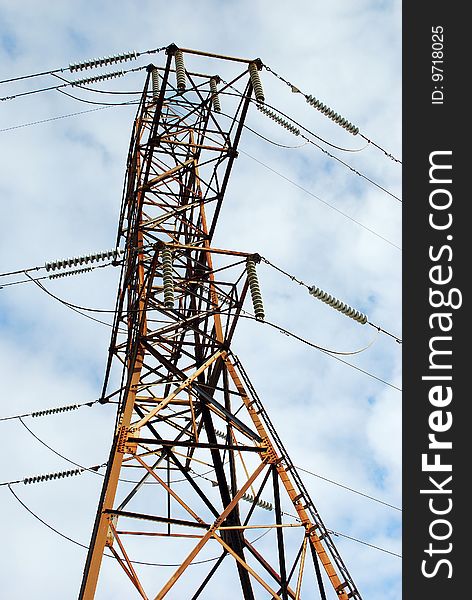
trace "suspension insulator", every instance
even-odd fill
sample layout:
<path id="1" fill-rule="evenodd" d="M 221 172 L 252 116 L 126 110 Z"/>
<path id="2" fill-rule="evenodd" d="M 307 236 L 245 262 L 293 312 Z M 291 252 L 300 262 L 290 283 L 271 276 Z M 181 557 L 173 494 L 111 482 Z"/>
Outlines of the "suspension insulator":
<path id="1" fill-rule="evenodd" d="M 254 259 L 248 256 L 246 263 L 246 268 L 248 280 L 249 285 L 253 304 L 254 311 L 256 319 L 263 321 L 264 319 L 264 311 L 262 297 L 256 271 L 256 263 Z"/>
<path id="2" fill-rule="evenodd" d="M 106 80 L 114 78 L 121 77 L 125 74 L 123 70 L 119 71 L 111 72 L 92 77 L 73 81 L 71 83 L 72 86 L 81 86 Z"/>
<path id="3" fill-rule="evenodd" d="M 320 300 L 334 308 L 340 312 L 362 324 L 366 324 L 368 321 L 368 316 L 343 302 L 314 285 L 309 288 L 309 293 Z"/>
<path id="4" fill-rule="evenodd" d="M 173 308 L 174 304 L 174 281 L 173 276 L 172 257 L 172 253 L 170 248 L 164 247 L 161 252 L 162 262 L 163 277 L 164 299 L 164 303 L 167 308 Z"/>
<path id="5" fill-rule="evenodd" d="M 90 263 L 108 260 L 116 261 L 123 253 L 123 251 L 117 248 L 112 250 L 104 251 L 97 253 L 71 258 L 47 262 L 44 266 L 47 271 L 66 268 Z"/>
<path id="6" fill-rule="evenodd" d="M 355 126 L 346 119 L 324 104 L 321 101 L 310 95 L 305 96 L 307 103 L 308 103 L 315 108 L 331 119 L 352 134 L 356 136 L 359 131 L 359 128 Z"/>
<path id="7" fill-rule="evenodd" d="M 218 113 L 222 112 L 221 111 L 221 107 L 217 88 L 217 79 L 213 77 L 209 79 L 211 80 L 210 81 L 211 99 L 214 111 Z"/>
<path id="8" fill-rule="evenodd" d="M 158 70 L 154 67 L 151 72 L 152 81 L 152 85 L 153 101 L 157 101 L 159 96 L 160 90 L 160 78 Z"/>
<path id="9" fill-rule="evenodd" d="M 256 505 L 266 510 L 271 511 L 273 510 L 273 506 L 270 502 L 259 499 L 256 503 Z M 251 503 L 254 503 L 255 497 L 248 493 L 244 493 L 240 498 L 244 500 Z"/>
<path id="10" fill-rule="evenodd" d="M 186 79 L 184 62 L 183 55 L 181 50 L 176 50 L 174 55 L 175 61 L 175 65 L 177 84 L 177 89 L 181 92 L 185 91 L 186 87 Z"/>
<path id="11" fill-rule="evenodd" d="M 77 63 L 71 63 L 68 68 L 71 72 L 98 67 L 125 61 L 135 60 L 138 58 L 138 54 L 135 50 L 131 52 L 129 52 L 111 56 L 94 59 L 89 60 Z"/>
<path id="12" fill-rule="evenodd" d="M 267 116 L 275 121 L 280 125 L 288 130 L 296 136 L 300 135 L 300 130 L 295 126 L 288 121 L 277 114 L 273 111 L 268 109 L 264 106 L 257 104 L 256 106 L 258 110 Z"/>
<path id="13" fill-rule="evenodd" d="M 86 267 L 84 268 L 70 271 L 66 272 L 62 272 L 49 275 L 49 279 L 54 279 L 61 278 L 69 276 L 81 274 L 87 272 L 93 271 L 93 267 Z"/>
<path id="14" fill-rule="evenodd" d="M 66 471 L 51 473 L 26 478 L 22 481 L 25 485 L 35 483 L 42 482 L 55 479 L 74 476 L 81 475 L 85 469 L 81 468 Z"/>
<path id="15" fill-rule="evenodd" d="M 48 409 L 40 411 L 33 412 L 30 416 L 34 418 L 36 417 L 40 417 L 58 413 L 76 410 L 79 408 L 79 405 L 69 405 L 65 406 L 56 408 Z"/>
<path id="16" fill-rule="evenodd" d="M 264 103 L 265 98 L 261 82 L 257 65 L 255 62 L 250 63 L 248 68 L 249 70 L 250 78 L 254 91 L 257 102 Z"/>

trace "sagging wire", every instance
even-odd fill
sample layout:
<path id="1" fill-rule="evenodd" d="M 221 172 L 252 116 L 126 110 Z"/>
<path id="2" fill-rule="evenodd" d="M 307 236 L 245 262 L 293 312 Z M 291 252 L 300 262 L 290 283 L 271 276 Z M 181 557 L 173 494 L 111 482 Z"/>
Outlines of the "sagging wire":
<path id="1" fill-rule="evenodd" d="M 395 162 L 402 164 L 401 160 L 397 158 L 389 152 L 363 134 L 359 132 L 359 128 L 351 124 L 348 120 L 343 118 L 317 99 L 310 95 L 303 93 L 298 87 L 294 85 L 277 73 L 267 65 L 264 64 L 263 67 L 287 85 L 293 93 L 299 93 L 303 95 L 308 103 L 330 118 L 354 135 L 358 134 L 369 144 L 374 146 L 385 154 L 389 158 Z"/>
<path id="2" fill-rule="evenodd" d="M 83 544 L 61 532 L 48 523 L 26 505 L 12 489 L 11 485 L 8 485 L 8 488 L 17 501 L 30 515 L 49 529 L 64 539 L 78 546 L 88 550 L 89 546 Z M 154 563 L 142 561 L 130 560 L 131 563 L 144 566 L 163 567 L 176 568 L 182 565 L 179 563 Z M 205 564 L 210 562 L 214 562 L 220 559 L 220 556 L 198 561 L 193 561 L 188 565 L 191 566 Z M 106 552 L 104 552 L 104 556 L 117 560 L 113 555 Z M 251 543 L 254 543 L 263 536 L 261 535 Z"/>
<path id="3" fill-rule="evenodd" d="M 240 314 L 241 318 L 256 320 L 277 330 L 288 337 L 291 337 L 309 346 L 333 357 L 340 356 L 353 356 L 364 352 L 373 346 L 377 339 L 379 331 L 367 345 L 354 351 L 340 351 L 329 349 L 314 343 L 286 329 L 281 326 L 266 320 L 258 319 L 245 311 Z"/>
<path id="4" fill-rule="evenodd" d="M 96 467 L 88 468 L 68 458 L 53 448 L 36 435 L 24 422 L 22 418 L 18 416 L 18 419 L 23 426 L 30 434 L 33 437 L 40 443 L 57 456 L 69 463 L 73 465 L 82 471 L 90 471 L 95 473 L 101 475 L 98 471 L 102 467 L 106 466 L 106 463 L 102 463 L 102 464 Z"/>
<path id="5" fill-rule="evenodd" d="M 57 451 L 38 436 L 27 426 L 22 419 L 26 417 L 42 417 L 77 409 L 83 406 L 92 406 L 97 403 L 104 404 L 103 398 L 91 402 L 47 409 L 30 413 L 8 417 L 0 418 L 0 421 L 15 419 L 19 419 L 22 424 L 33 437 L 52 452 L 67 462 L 79 468 L 87 469 L 80 464 L 73 461 Z M 356 494 L 401 512 L 402 509 L 387 502 L 355 489 L 351 487 L 318 474 L 297 465 L 297 469 L 331 484 L 335 485 Z M 214 468 L 203 473 L 199 473 L 191 468 L 190 469 L 194 476 L 205 479 L 214 485 L 214 481 L 205 476 L 214 472 Z M 261 507 L 268 510 L 272 510 L 272 504 L 266 501 L 262 501 Z M 222 439 L 228 438 L 225 433 L 215 429 L 215 434 Z M 119 481 L 134 484 L 138 483 L 138 481 L 120 478 Z M 171 483 L 177 483 L 188 480 L 185 479 L 175 480 Z M 157 482 L 144 482 L 148 485 L 157 485 Z M 103 477 L 104 475 L 95 470 L 93 472 Z M 244 500 L 253 501 L 253 499 L 243 497 Z M 101 467 L 106 466 L 103 463 Z"/>
<path id="6" fill-rule="evenodd" d="M 403 202 L 400 198 L 385 188 L 338 157 L 334 155 L 318 144 L 301 133 L 291 132 L 296 135 L 300 135 L 308 143 L 316 147 L 329 157 L 338 162 L 360 177 L 364 179 L 379 189 L 399 202 Z M 363 148 L 356 150 L 343 148 L 329 142 L 308 129 L 299 123 L 294 119 L 275 107 L 265 103 L 265 107 L 274 111 L 286 119 L 293 122 L 293 124 L 324 143 L 341 151 L 356 152 L 364 150 L 366 146 Z M 244 97 L 238 90 L 232 86 L 229 86 L 238 93 L 239 96 Z M 258 105 L 251 97 L 249 100 L 258 107 Z M 278 118 L 282 120 L 280 116 Z"/>
<path id="7" fill-rule="evenodd" d="M 66 96 L 74 100 L 87 104 L 92 105 L 96 105 L 105 107 L 122 106 L 130 107 L 132 106 L 136 106 L 140 103 L 134 100 L 130 100 L 125 102 L 104 102 L 88 100 L 81 98 L 67 92 L 62 89 L 57 89 L 57 91 Z M 83 89 L 89 89 L 87 88 L 80 88 Z"/>
<path id="8" fill-rule="evenodd" d="M 311 347 L 315 348 L 348 366 L 388 386 L 401 392 L 400 388 L 367 371 L 340 358 L 337 354 L 344 355 L 353 355 L 367 350 L 375 341 L 377 336 L 365 347 L 353 352 L 338 352 L 324 348 L 305 339 L 273 323 L 263 320 L 257 319 L 255 315 L 251 315 L 245 311 L 241 311 L 240 316 L 247 319 L 251 319 L 270 326 L 278 330 L 285 335 L 294 338 Z M 112 324 L 102 321 L 84 313 L 73 305 L 64 301 L 53 294 L 33 278 L 29 278 L 34 282 L 49 295 L 72 310 L 96 322 L 112 327 Z M 209 311 L 213 314 L 223 314 L 228 311 Z M 89 310 L 94 312 L 101 309 L 88 309 L 85 307 L 79 307 L 83 310 Z M 116 311 L 101 311 L 112 313 L 116 314 Z M 126 334 L 126 331 L 121 332 Z"/>
<path id="9" fill-rule="evenodd" d="M 344 303 L 315 285 L 310 286 L 291 274 L 282 269 L 271 262 L 266 257 L 261 257 L 261 260 L 266 264 L 298 284 L 306 288 L 311 295 L 329 305 L 349 317 L 355 320 L 361 324 L 368 324 L 377 330 L 394 339 L 398 344 L 402 344 L 402 340 L 400 338 L 368 320 L 368 316 Z"/>
<path id="10" fill-rule="evenodd" d="M 103 463 L 96 469 L 90 469 L 78 463 L 67 457 L 55 449 L 47 443 L 36 434 L 32 430 L 32 429 L 25 424 L 21 417 L 17 417 L 23 426 L 29 433 L 33 437 L 41 444 L 54 454 L 62 459 L 67 462 L 77 467 L 86 471 L 89 471 L 103 478 L 105 475 L 99 472 L 99 469 L 105 467 L 108 463 Z M 139 481 L 124 478 L 120 477 L 117 481 L 121 482 L 135 485 L 139 483 Z M 158 482 L 151 481 L 153 482 L 144 482 L 144 485 L 159 485 Z"/>
<path id="11" fill-rule="evenodd" d="M 264 325 L 267 325 L 278 330 L 287 337 L 291 337 L 311 347 L 320 351 L 334 359 L 360 372 L 365 375 L 402 393 L 402 389 L 372 373 L 361 368 L 343 359 L 334 352 L 327 349 L 325 349 L 294 333 L 266 320 L 264 321 L 258 321 L 255 316 L 251 315 L 245 311 L 241 311 L 240 318 L 244 318 L 256 321 Z M 367 350 L 376 341 L 377 335 L 370 343 L 368 346 L 351 354 L 356 354 Z"/>
<path id="12" fill-rule="evenodd" d="M 362 173 L 355 168 L 338 157 L 332 154 L 327 150 L 300 132 L 300 136 L 310 144 L 316 147 L 329 157 L 341 164 L 355 174 L 364 179 L 379 189 L 399 202 L 402 203 L 402 199 L 363 173 Z M 350 151 L 334 145 L 315 134 L 306 128 L 295 120 L 284 113 L 281 110 L 266 104 L 269 107 L 274 110 L 287 119 L 289 119 L 296 125 L 311 135 L 319 139 L 324 143 L 343 151 Z M 363 148 L 358 151 L 364 150 Z"/>
<path id="13" fill-rule="evenodd" d="M 112 324 L 101 320 L 94 317 L 83 312 L 83 310 L 89 310 L 84 307 L 80 307 L 71 304 L 61 299 L 50 292 L 45 286 L 41 284 L 38 280 L 31 277 L 26 272 L 26 276 L 37 286 L 48 295 L 69 308 L 75 312 L 93 321 L 107 326 L 113 328 Z M 103 311 L 99 310 L 94 312 L 100 312 L 115 313 L 115 311 Z M 126 333 L 125 331 L 121 331 L 122 333 Z"/>
<path id="14" fill-rule="evenodd" d="M 2 97 L 1 96 L 0 101 L 5 101 L 12 100 L 17 98 L 26 96 L 47 91 L 62 91 L 62 88 L 69 87 L 80 86 L 81 82 L 85 80 L 69 81 L 63 80 L 66 82 L 59 85 L 40 88 L 33 90 L 29 90 L 25 92 L 21 92 L 13 95 Z M 128 74 L 128 73 L 140 71 L 148 67 L 143 66 L 118 72 L 122 75 Z M 97 78 L 88 78 L 88 83 L 101 80 L 99 75 Z M 107 74 L 107 78 L 111 74 Z"/>
<path id="15" fill-rule="evenodd" d="M 274 116 L 270 117 L 286 128 L 290 131 L 292 127 L 296 130 L 291 132 L 300 136 L 307 142 L 320 149 L 323 149 L 302 134 L 298 128 L 302 129 L 307 133 L 311 135 L 323 143 L 342 152 L 355 153 L 361 152 L 368 147 L 368 143 L 359 148 L 348 148 L 339 146 L 323 138 L 299 123 L 294 118 L 287 115 L 277 108 L 266 103 L 263 107 L 258 103 L 254 102 L 254 98 L 249 98 L 250 102 L 255 105 L 257 109 L 268 116 L 271 116 L 266 113 L 275 111 Z M 247 98 L 239 90 L 222 79 L 221 81 L 234 91 L 234 93 L 226 92 L 222 93 L 229 96 L 235 96 L 239 98 Z M 285 120 L 286 125 L 283 125 L 279 120 Z M 280 118 L 281 114 L 285 119 Z M 243 126 L 250 129 L 247 125 Z M 231 118 L 228 115 L 223 115 Z M 275 143 L 268 140 L 276 145 Z M 265 110 L 260 110 L 264 108 Z"/>

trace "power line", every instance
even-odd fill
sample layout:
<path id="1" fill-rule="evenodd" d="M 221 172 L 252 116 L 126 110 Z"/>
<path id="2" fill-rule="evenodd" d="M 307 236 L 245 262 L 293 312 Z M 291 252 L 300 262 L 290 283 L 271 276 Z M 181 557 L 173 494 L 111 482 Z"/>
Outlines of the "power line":
<path id="1" fill-rule="evenodd" d="M 56 89 L 61 93 L 66 96 L 77 101 L 91 105 L 108 106 L 135 106 L 139 104 L 139 102 L 134 100 L 127 101 L 125 102 L 115 103 L 103 102 L 99 102 L 83 99 L 79 97 L 73 95 L 61 89 Z"/>
<path id="2" fill-rule="evenodd" d="M 293 93 L 299 93 L 303 95 L 309 104 L 311 104 L 320 110 L 330 118 L 334 120 L 343 126 L 344 128 L 349 130 L 349 124 L 346 119 L 343 119 L 333 111 L 312 97 L 304 93 L 296 86 L 291 83 L 268 66 L 264 64 L 263 67 L 287 85 Z M 372 145 L 383 152 L 386 156 L 395 162 L 402 164 L 402 161 L 394 156 L 389 152 L 376 143 L 371 140 L 360 132 L 361 137 L 367 141 L 367 143 Z M 357 134 L 359 129 L 352 126 L 352 131 L 350 132 Z M 346 123 L 344 124 L 340 123 L 340 119 Z"/>
<path id="3" fill-rule="evenodd" d="M 247 152 L 239 148 L 239 152 L 240 152 L 286 181 L 290 183 L 309 195 L 358 225 L 367 231 L 386 242 L 390 245 L 401 251 L 403 251 L 401 247 L 362 223 L 318 196 L 288 177 L 284 175 L 279 171 L 268 165 L 259 159 L 253 156 Z"/>
<path id="4" fill-rule="evenodd" d="M 299 184 L 245 151 L 241 149 L 239 151 L 259 164 L 293 185 L 297 187 L 309 195 L 343 216 L 361 227 L 370 233 L 381 239 L 390 245 L 401 251 L 401 247 L 349 215 L 334 206 Z M 108 105 L 93 109 L 71 113 L 50 118 L 22 124 L 6 128 L 0 129 L 0 133 L 8 131 L 45 123 L 102 110 L 119 106 L 129 106 L 130 103 L 116 104 Z M 291 149 L 295 149 L 301 147 L 307 143 L 297 146 L 290 146 L 279 144 L 268 138 L 246 125 L 244 127 L 267 142 L 280 147 Z M 224 113 L 220 113 L 225 117 Z"/>
<path id="5" fill-rule="evenodd" d="M 158 53 L 166 49 L 166 47 L 156 48 L 156 49 L 139 52 L 126 53 L 113 56 L 106 57 L 102 59 L 97 59 L 87 62 L 91 65 L 83 68 L 92 68 L 105 65 L 106 64 L 111 64 L 125 60 L 131 60 L 146 54 L 153 54 Z M 17 77 L 7 79 L 0 81 L 0 85 L 7 83 L 44 76 L 67 71 L 71 72 L 82 69 L 77 67 L 88 63 L 83 63 L 71 64 L 67 67 L 58 68 Z M 97 63 L 101 62 L 103 64 L 91 64 L 89 63 Z"/>
<path id="6" fill-rule="evenodd" d="M 26 96 L 47 91 L 61 91 L 65 87 L 72 87 L 77 85 L 83 80 L 76 80 L 78 81 L 73 81 L 54 86 L 50 86 L 26 91 L 3 97 L 0 97 L 0 101 L 7 101 Z M 123 75 L 133 72 L 137 72 L 148 67 L 143 66 L 118 72 Z"/>
<path id="7" fill-rule="evenodd" d="M 373 338 L 371 342 L 366 346 L 354 351 L 338 351 L 326 348 L 312 342 L 278 325 L 266 320 L 261 321 L 254 316 L 245 313 L 240 315 L 242 317 L 258 321 L 263 324 L 268 325 L 276 329 L 287 336 L 291 337 L 305 344 L 326 354 L 334 356 L 339 355 L 347 356 L 360 354 L 370 348 L 375 342 L 377 336 Z"/>
<path id="8" fill-rule="evenodd" d="M 8 485 L 8 488 L 21 506 L 32 516 L 53 532 L 70 542 L 83 548 L 88 550 L 89 546 L 83 544 L 64 534 L 49 524 L 26 505 L 12 489 L 11 485 Z M 132 563 L 146 566 L 165 567 L 177 567 L 181 564 L 157 563 L 152 563 L 133 560 Z M 203 564 L 217 560 L 220 557 L 214 557 L 206 560 L 192 562 L 191 565 Z M 112 554 L 104 553 L 106 557 L 114 558 Z"/>
<path id="9" fill-rule="evenodd" d="M 31 413 L 4 418 L 0 418 L 0 421 L 18 419 L 26 430 L 39 442 L 55 454 L 67 462 L 85 470 L 91 470 L 79 463 L 75 462 L 56 450 L 36 434 L 24 422 L 22 418 L 38 416 L 50 416 L 54 414 L 62 413 L 66 407 L 61 407 L 53 409 L 48 409 Z M 401 512 L 403 510 L 398 507 L 353 488 L 298 466 L 296 466 L 297 469 L 332 484 L 362 496 L 381 504 Z M 192 469 L 190 469 L 195 476 L 200 477 L 212 483 L 214 481 L 204 476 L 215 471 L 213 469 L 203 474 L 198 473 Z M 91 406 L 99 403 L 104 405 L 104 401 L 96 400 L 95 401 L 72 406 L 79 408 L 83 406 Z M 136 484 L 137 481 L 120 478 L 120 481 Z M 103 474 L 97 470 L 91 469 L 92 472 L 103 477 Z M 155 482 L 149 482 L 155 486 Z M 102 464 L 100 468 L 106 465 Z M 179 481 L 173 481 L 174 484 Z"/>
<path id="10" fill-rule="evenodd" d="M 263 322 L 248 314 L 241 314 L 240 317 L 253 320 L 263 325 L 268 325 L 278 330 L 285 335 L 292 337 L 303 343 L 320 351 L 338 361 L 390 387 L 402 393 L 402 389 L 370 372 L 363 369 L 351 363 L 328 351 L 322 349 L 308 340 L 289 331 L 277 325 L 264 320 Z"/>
<path id="11" fill-rule="evenodd" d="M 11 485 L 18 482 L 5 483 L 0 485 L 7 485 L 9 490 L 26 511 L 45 526 L 61 537 L 73 543 L 86 549 L 89 547 L 64 534 L 53 527 L 40 517 L 27 506 L 12 489 Z M 372 548 L 401 558 L 401 555 L 398 554 L 391 551 L 340 532 L 332 530 L 327 530 L 330 534 L 343 537 Z M 150 563 L 139 561 L 130 561 L 134 564 L 138 564 L 150 566 L 169 567 L 177 567 L 181 564 L 155 563 Z M 220 557 L 216 557 L 200 561 L 196 561 L 189 564 L 193 565 L 208 563 L 216 560 Z M 112 557 L 112 555 L 104 554 L 107 556 Z"/>
<path id="12" fill-rule="evenodd" d="M 338 157 L 332 154 L 324 148 L 312 140 L 307 137 L 287 122 L 283 123 L 283 119 L 278 118 L 275 114 L 275 119 L 283 126 L 290 130 L 294 135 L 302 137 L 308 143 L 316 147 L 329 157 L 338 162 L 360 177 L 364 179 L 379 189 L 402 204 L 402 199 L 369 177 Z M 298 122 L 292 117 L 286 114 L 279 109 L 265 102 L 263 107 L 269 107 L 302 129 L 310 135 L 316 138 L 326 144 L 342 151 L 348 151 L 352 152 L 353 150 L 340 147 L 333 144 L 313 132 Z M 260 111 L 264 112 L 256 100 L 249 98 L 250 102 L 257 107 Z M 230 86 L 242 98 L 246 97 L 235 88 Z M 363 148 L 353 151 L 361 151 L 365 148 Z"/>
<path id="13" fill-rule="evenodd" d="M 380 551 L 397 557 L 402 559 L 402 555 L 373 544 L 367 542 L 340 532 L 331 530 L 328 530 L 330 534 L 336 536 L 340 536 L 350 540 L 358 543 L 372 548 Z"/>
<path id="14" fill-rule="evenodd" d="M 401 392 L 400 388 L 389 382 L 342 359 L 336 355 L 336 351 L 329 350 L 313 343 L 287 330 L 282 327 L 267 321 L 262 321 L 262 323 L 279 330 L 280 332 L 322 352 L 343 363 L 389 386 Z M 66 306 L 75 312 L 92 320 L 111 327 L 112 325 L 84 313 L 83 310 L 106 312 L 116 315 L 116 311 L 112 310 L 96 309 L 92 309 L 71 304 L 61 299 L 57 296 L 53 294 L 37 281 L 31 278 L 36 285 L 46 293 L 57 301 Z M 259 320 L 245 311 L 240 316 L 244 318 L 259 321 Z M 358 351 L 346 353 L 340 352 L 337 354 L 354 354 L 366 350 L 372 343 Z"/>
<path id="15" fill-rule="evenodd" d="M 104 474 L 99 472 L 99 470 L 92 468 L 92 469 L 85 467 L 69 458 L 64 455 L 56 450 L 31 430 L 24 422 L 21 417 L 17 417 L 23 426 L 37 441 L 62 459 L 71 464 L 84 470 L 89 471 L 101 477 L 104 477 Z M 127 478 L 121 478 L 117 479 L 121 482 L 127 483 L 135 485 L 139 483 L 139 481 L 126 479 Z M 158 485 L 158 482 L 144 482 L 144 485 Z M 106 467 L 106 463 L 102 463 L 99 467 L 100 468 Z"/>
<path id="16" fill-rule="evenodd" d="M 373 342 L 360 350 L 348 353 L 335 351 L 324 348 L 291 332 L 280 326 L 268 321 L 260 321 L 245 311 L 243 311 L 240 316 L 247 319 L 255 320 L 259 322 L 270 326 L 278 330 L 282 333 L 318 350 L 356 370 L 398 391 L 403 391 L 399 387 L 339 357 L 336 354 L 352 355 L 364 351 L 370 347 Z M 112 328 L 112 324 L 102 321 L 83 312 L 87 310 L 93 312 L 106 312 L 112 314 L 117 314 L 115 310 L 97 309 L 93 309 L 69 303 L 63 300 L 48 290 L 37 280 L 37 279 L 29 278 L 43 291 L 54 299 L 75 312 L 89 319 L 108 326 Z M 213 313 L 216 311 L 209 311 Z"/>
<path id="17" fill-rule="evenodd" d="M 313 296 L 313 288 L 317 286 L 310 286 L 305 283 L 299 279 L 295 276 L 285 271 L 281 268 L 272 263 L 264 257 L 260 257 L 262 261 L 293 281 L 306 288 Z M 391 333 L 377 325 L 372 323 L 367 319 L 366 315 L 361 315 L 365 318 L 365 322 L 386 335 L 393 338 L 397 343 L 401 344 L 402 340 L 397 336 Z M 349 311 L 347 310 L 340 310 L 349 316 L 350 316 Z M 348 306 L 342 303 L 348 309 L 355 310 Z M 336 299 L 331 296 L 329 296 L 338 302 Z M 354 316 L 355 320 L 358 320 Z M 356 311 L 357 313 L 360 311 Z"/>
<path id="18" fill-rule="evenodd" d="M 402 509 L 396 506 L 379 499 L 370 495 L 355 489 L 323 476 L 303 468 L 299 466 L 296 466 L 296 469 L 323 480 L 327 482 L 342 488 L 376 502 L 391 508 L 398 511 L 402 512 Z"/>
<path id="19" fill-rule="evenodd" d="M 309 139 L 301 133 L 301 137 L 311 144 L 316 147 L 329 157 L 338 162 L 347 168 L 352 172 L 370 183 L 379 189 L 402 204 L 402 200 L 396 195 L 363 173 L 362 173 L 338 157 L 330 153 L 324 148 L 312 140 Z M 320 138 L 318 136 L 301 125 L 291 117 L 288 116 L 278 109 L 274 107 L 270 107 L 276 110 L 285 117 L 290 119 L 300 127 L 315 137 Z"/>

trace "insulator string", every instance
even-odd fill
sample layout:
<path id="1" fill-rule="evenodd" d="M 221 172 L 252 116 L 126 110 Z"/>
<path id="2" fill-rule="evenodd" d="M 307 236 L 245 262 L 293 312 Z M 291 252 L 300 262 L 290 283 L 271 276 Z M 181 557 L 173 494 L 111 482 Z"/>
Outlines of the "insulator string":
<path id="1" fill-rule="evenodd" d="M 248 67 L 250 78 L 254 91 L 257 103 L 264 103 L 265 100 L 264 93 L 261 81 L 259 74 L 259 67 L 255 62 L 251 62 Z"/>
<path id="2" fill-rule="evenodd" d="M 264 64 L 263 67 L 288 86 L 293 93 L 300 93 L 308 103 L 333 120 L 354 135 L 358 134 L 369 144 L 371 144 L 384 153 L 389 158 L 395 162 L 402 164 L 402 161 L 394 156 L 389 152 L 363 134 L 359 132 L 359 128 L 351 124 L 348 120 L 343 118 L 334 111 L 312 96 L 304 93 L 296 86 L 277 73 L 267 65 Z"/>
<path id="3" fill-rule="evenodd" d="M 71 258 L 50 261 L 45 263 L 44 267 L 47 271 L 66 268 L 79 265 L 109 260 L 117 261 L 122 255 L 123 251 L 117 248 L 112 250 L 104 251 Z"/>
<path id="4" fill-rule="evenodd" d="M 256 263 L 253 257 L 248 257 L 246 263 L 246 268 L 248 281 L 255 315 L 256 319 L 260 320 L 264 320 L 264 309 L 263 305 L 262 296 L 258 280 L 256 268 Z"/>
<path id="5" fill-rule="evenodd" d="M 81 80 L 74 80 L 69 83 L 74 87 L 79 86 L 87 85 L 89 84 L 124 76 L 125 72 L 122 70 L 120 71 L 111 72 L 92 77 L 80 79 Z"/>
<path id="6" fill-rule="evenodd" d="M 162 270 L 164 294 L 164 303 L 167 308 L 173 308 L 174 304 L 174 280 L 173 276 L 172 253 L 171 249 L 168 246 L 163 247 L 161 252 L 162 262 Z"/>
<path id="7" fill-rule="evenodd" d="M 186 77 L 184 61 L 182 52 L 180 49 L 176 49 L 174 56 L 177 86 L 178 92 L 183 93 L 186 89 Z"/>
<path id="8" fill-rule="evenodd" d="M 264 106 L 257 104 L 256 107 L 258 110 L 264 114 L 295 135 L 298 136 L 300 135 L 300 130 L 285 119 L 281 117 L 276 113 L 274 111 L 270 110 Z"/>
<path id="9" fill-rule="evenodd" d="M 215 77 L 211 77 L 213 78 L 210 78 L 210 90 L 212 95 L 211 97 L 213 108 L 215 112 L 220 113 L 221 111 L 220 99 L 219 98 L 217 86 L 217 80 Z"/>

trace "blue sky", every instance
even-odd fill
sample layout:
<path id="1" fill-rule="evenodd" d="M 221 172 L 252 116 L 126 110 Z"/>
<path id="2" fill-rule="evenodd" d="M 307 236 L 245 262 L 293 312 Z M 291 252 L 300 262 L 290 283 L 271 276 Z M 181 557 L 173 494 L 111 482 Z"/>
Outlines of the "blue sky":
<path id="1" fill-rule="evenodd" d="M 362 132 L 399 157 L 401 149 L 401 43 L 400 2 L 350 1 L 246 2 L 121 2 L 49 2 L 46 6 L 29 0 L 19 3 L 7 0 L 0 9 L 0 79 L 68 66 L 70 62 L 132 50 L 143 51 L 172 43 L 221 53 L 258 57 L 305 92 L 315 95 L 358 126 Z M 134 107 L 116 107 L 1 133 L 0 272 L 39 265 L 48 260 L 113 248 Z M 397 505 L 401 505 L 401 393 L 253 321 L 241 321 L 234 348 L 245 365 L 295 464 Z M 230 180 L 215 245 L 259 253 L 310 284 L 315 284 L 369 314 L 371 321 L 400 336 L 401 252 L 242 153 Z M 109 342 L 109 329 L 71 312 L 30 283 L 0 289 L 0 367 L 4 381 L 0 417 L 98 398 Z M 311 146 L 284 150 L 245 131 L 240 148 L 401 247 L 401 204 Z M 37 589 L 47 590 L 48 600 L 76 597 L 85 554 L 36 522 L 15 501 L 6 488 L 0 488 L 0 496 L 10 548 L 1 566 L 5 598 L 38 597 Z M 352 321 L 309 296 L 306 291 L 262 264 L 259 271 L 267 318 L 321 345 L 340 350 L 362 348 L 374 337 L 375 330 Z M 328 527 L 396 552 L 401 552 L 399 513 L 307 475 L 303 479 Z M 88 543 L 100 486 L 100 478 L 85 474 L 79 478 L 17 489 L 24 501 L 48 522 L 83 543 Z M 100 406 L 30 423 L 33 431 L 66 456 L 86 465 L 104 461 L 113 429 L 113 410 Z M 335 540 L 365 600 L 400 598 L 401 560 L 343 538 Z M 37 443 L 17 421 L 1 422 L 4 457 L 1 481 L 69 468 L 68 464 Z M 261 73 L 267 101 L 334 144 L 356 150 L 365 144 L 318 113 L 268 72 Z M 53 91 L 0 102 L 0 130 L 94 108 Z M 118 274 L 111 268 L 78 277 L 47 282 L 48 289 L 74 303 L 97 308 L 113 308 Z M 354 153 L 331 152 L 401 197 L 400 167 L 373 147 Z M 401 347 L 388 337 L 379 335 L 371 349 L 348 360 L 400 387 Z M 246 123 L 276 143 L 296 147 L 301 141 L 254 110 Z M 50 77 L 0 85 L 0 98 L 60 82 Z M 108 82 L 97 89 L 138 90 L 143 86 L 143 72 Z M 105 577 L 113 596 L 121 583 Z M 289 399 L 286 390 L 294 389 L 297 397 Z M 97 599 L 110 597 L 103 587 Z M 129 66 L 146 65 L 147 57 Z M 83 95 L 94 102 L 100 94 Z M 205 63 L 195 59 L 195 69 Z"/>

